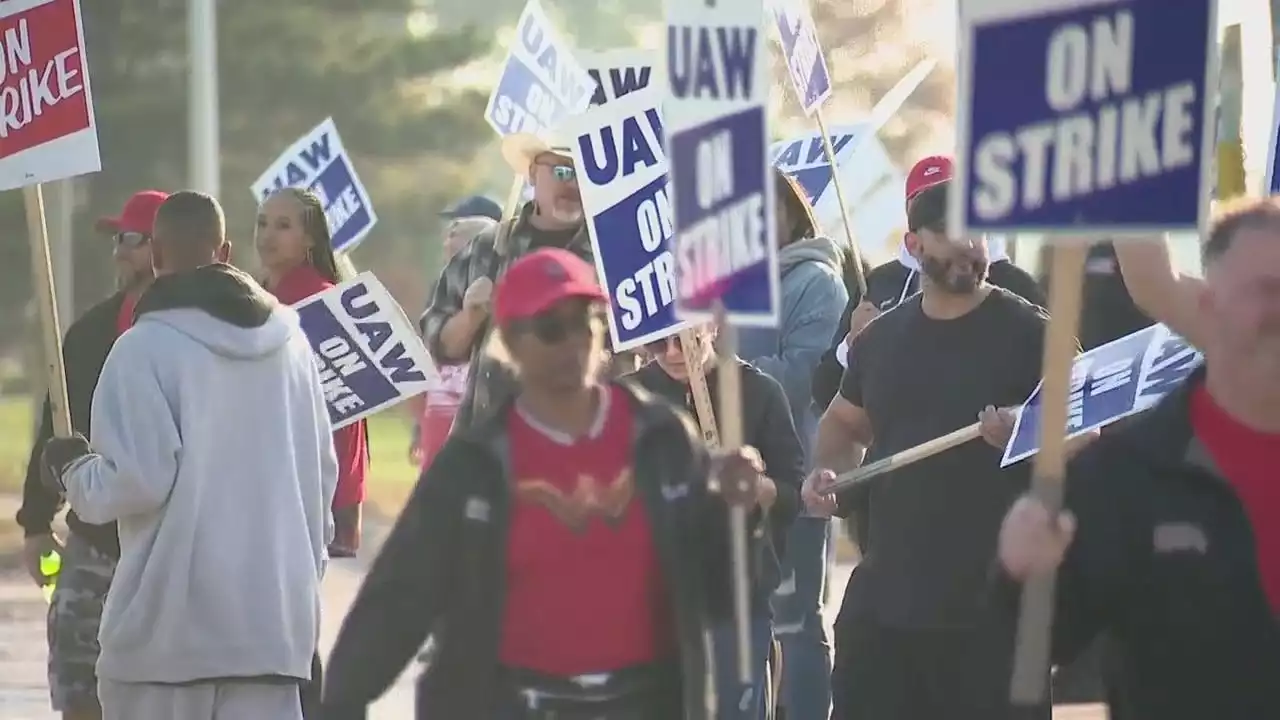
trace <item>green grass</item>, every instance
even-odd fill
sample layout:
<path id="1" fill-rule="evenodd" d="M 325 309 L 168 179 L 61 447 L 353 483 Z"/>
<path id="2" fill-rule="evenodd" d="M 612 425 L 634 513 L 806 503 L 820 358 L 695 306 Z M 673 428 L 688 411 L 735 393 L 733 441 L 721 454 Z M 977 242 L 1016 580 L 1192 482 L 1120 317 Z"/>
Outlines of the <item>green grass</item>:
<path id="1" fill-rule="evenodd" d="M 394 409 L 374 416 L 369 421 L 369 439 L 372 455 L 368 492 L 369 500 L 381 514 L 394 516 L 402 506 L 418 475 L 418 468 L 409 462 L 408 453 L 411 425 L 403 412 Z M 0 493 L 20 493 L 34 428 L 33 406 L 26 396 L 0 396 Z"/>

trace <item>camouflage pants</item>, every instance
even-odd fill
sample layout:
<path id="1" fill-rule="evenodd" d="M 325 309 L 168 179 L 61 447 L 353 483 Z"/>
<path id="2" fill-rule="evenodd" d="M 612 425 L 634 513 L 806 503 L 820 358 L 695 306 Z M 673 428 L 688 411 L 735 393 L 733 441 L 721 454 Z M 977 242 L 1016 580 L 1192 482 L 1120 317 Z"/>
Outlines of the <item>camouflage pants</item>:
<path id="1" fill-rule="evenodd" d="M 98 631 L 104 604 L 116 564 L 114 559 L 96 549 L 81 537 L 71 533 L 67 541 L 57 582 L 50 605 L 47 627 L 49 651 L 48 676 L 53 709 L 60 712 L 93 710 L 98 707 L 96 664 L 99 653 Z"/>

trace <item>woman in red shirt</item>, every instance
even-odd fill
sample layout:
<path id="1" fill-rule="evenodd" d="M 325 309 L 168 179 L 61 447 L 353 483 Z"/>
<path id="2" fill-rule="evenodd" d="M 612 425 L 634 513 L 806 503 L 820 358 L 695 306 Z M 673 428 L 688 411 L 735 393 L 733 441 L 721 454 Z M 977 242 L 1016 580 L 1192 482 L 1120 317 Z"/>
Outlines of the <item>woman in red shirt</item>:
<path id="1" fill-rule="evenodd" d="M 322 204 L 319 198 L 308 190 L 285 188 L 273 193 L 261 204 L 257 220 L 255 243 L 260 261 L 266 272 L 264 285 L 281 302 L 292 305 L 342 282 Z M 362 507 L 366 474 L 369 462 L 366 424 L 362 421 L 334 432 L 334 443 L 339 465 L 339 479 L 333 502 L 336 536 L 329 548 L 330 557 L 354 557 L 360 543 Z"/>

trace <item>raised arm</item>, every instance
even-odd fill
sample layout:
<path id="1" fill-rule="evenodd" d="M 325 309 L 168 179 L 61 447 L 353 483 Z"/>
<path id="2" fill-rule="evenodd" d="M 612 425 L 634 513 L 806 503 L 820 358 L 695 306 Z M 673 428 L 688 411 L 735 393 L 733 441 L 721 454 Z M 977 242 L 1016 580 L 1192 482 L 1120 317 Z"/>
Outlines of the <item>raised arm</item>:
<path id="1" fill-rule="evenodd" d="M 1115 251 L 1125 285 L 1135 304 L 1150 317 L 1167 326 L 1197 348 L 1203 348 L 1204 332 L 1198 306 L 1198 299 L 1204 285 L 1201 279 L 1178 273 L 1174 268 L 1167 241 L 1162 237 L 1146 240 L 1132 240 L 1115 242 Z"/>

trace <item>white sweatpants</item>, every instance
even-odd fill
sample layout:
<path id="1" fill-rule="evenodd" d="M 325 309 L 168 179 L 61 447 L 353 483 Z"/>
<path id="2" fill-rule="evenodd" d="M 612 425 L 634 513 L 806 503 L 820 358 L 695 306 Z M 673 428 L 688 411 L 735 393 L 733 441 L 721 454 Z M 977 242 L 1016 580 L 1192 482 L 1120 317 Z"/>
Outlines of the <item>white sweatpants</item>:
<path id="1" fill-rule="evenodd" d="M 104 720 L 302 720 L 299 686 L 293 683 L 231 681 L 176 685 L 114 682 L 100 679 L 98 691 Z"/>

